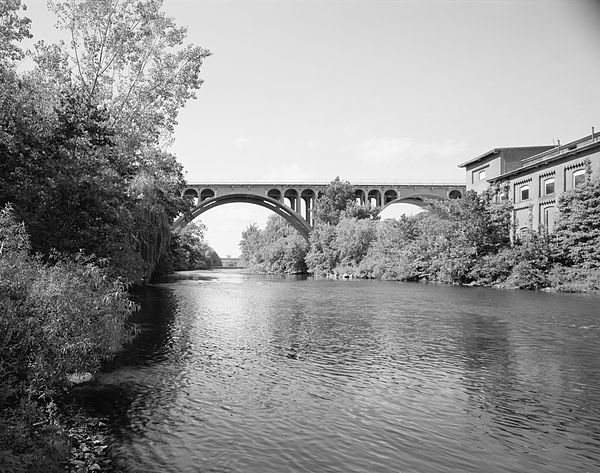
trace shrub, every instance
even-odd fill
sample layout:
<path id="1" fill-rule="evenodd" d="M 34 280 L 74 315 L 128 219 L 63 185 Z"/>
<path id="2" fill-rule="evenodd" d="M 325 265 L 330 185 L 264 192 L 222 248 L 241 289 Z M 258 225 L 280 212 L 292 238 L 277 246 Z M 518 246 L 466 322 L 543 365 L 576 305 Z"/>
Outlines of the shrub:
<path id="1" fill-rule="evenodd" d="M 557 264 L 550 269 L 548 277 L 550 287 L 559 292 L 569 292 L 573 293 L 588 292 L 600 292 L 600 268 L 567 267 Z"/>
<path id="2" fill-rule="evenodd" d="M 28 253 L 29 243 L 23 226 L 15 221 L 8 206 L 0 211 L 0 326 L 0 379 L 2 379 L 0 400 L 4 403 L 13 397 L 51 394 L 56 387 L 64 383 L 68 374 L 75 372 L 94 372 L 99 368 L 101 361 L 110 357 L 134 336 L 135 329 L 128 321 L 136 306 L 128 298 L 126 287 L 121 281 L 109 278 L 105 268 L 92 257 L 55 255 L 46 263 Z"/>
<path id="3" fill-rule="evenodd" d="M 135 328 L 128 323 L 135 306 L 128 298 L 125 285 L 121 281 L 108 277 L 106 268 L 93 258 L 81 255 L 69 256 L 54 254 L 47 263 L 29 254 L 30 244 L 24 226 L 15 221 L 9 206 L 0 210 L 0 472 L 57 472 L 64 468 L 59 464 L 68 454 L 68 444 L 52 426 L 41 427 L 49 413 L 42 410 L 37 401 L 48 401 L 61 385 L 65 384 L 68 375 L 75 372 L 94 372 L 99 369 L 101 361 L 110 357 L 134 336 Z"/>

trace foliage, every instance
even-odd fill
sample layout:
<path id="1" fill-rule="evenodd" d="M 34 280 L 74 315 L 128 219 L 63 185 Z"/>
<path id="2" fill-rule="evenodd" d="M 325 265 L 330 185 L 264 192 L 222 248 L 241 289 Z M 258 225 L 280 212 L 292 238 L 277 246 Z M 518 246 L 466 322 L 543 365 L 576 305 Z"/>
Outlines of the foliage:
<path id="1" fill-rule="evenodd" d="M 486 193 L 478 194 L 473 191 L 468 191 L 462 199 L 451 199 L 443 201 L 429 201 L 429 215 L 436 217 L 440 220 L 452 222 L 458 236 L 466 243 L 472 245 L 477 255 L 485 255 L 496 251 L 510 244 L 510 211 L 512 207 L 510 203 L 497 203 L 493 202 L 491 195 Z"/>
<path id="2" fill-rule="evenodd" d="M 339 252 L 335 244 L 336 238 L 336 226 L 326 223 L 317 223 L 311 233 L 309 242 L 310 244 L 306 257 L 306 264 L 309 272 L 316 275 L 324 275 L 331 274 L 339 262 Z"/>
<path id="3" fill-rule="evenodd" d="M 45 264 L 38 258 L 31 256 L 29 239 L 23 224 L 16 221 L 9 206 L 0 209 L 0 441 L 0 471 L 33 472 L 62 471 L 63 467 L 60 463 L 68 454 L 68 446 L 53 426 L 39 427 L 50 414 L 41 411 L 38 401 L 42 399 L 47 401 L 66 384 L 68 374 L 79 372 L 97 372 L 102 360 L 110 358 L 135 334 L 135 327 L 128 323 L 135 306 L 128 298 L 125 285 L 120 281 L 109 278 L 105 269 L 98 262 L 79 254 L 72 257 L 54 254 L 52 264 Z"/>
<path id="4" fill-rule="evenodd" d="M 354 192 L 354 188 L 348 181 L 342 181 L 337 176 L 325 189 L 318 199 L 316 204 L 315 215 L 315 225 L 321 224 L 336 225 L 339 221 L 341 212 L 345 211 L 348 205 L 354 202 L 355 197 Z"/>
<path id="5" fill-rule="evenodd" d="M 164 257 L 162 263 L 164 266 L 162 272 L 202 269 L 209 269 L 214 266 L 220 266 L 222 263 L 220 258 L 216 252 L 206 242 L 204 236 L 206 229 L 205 224 L 191 222 L 181 230 L 175 232 L 171 240 L 169 252 Z"/>
<path id="6" fill-rule="evenodd" d="M 368 219 L 359 219 L 342 216 L 336 227 L 335 245 L 339 253 L 339 264 L 352 267 L 357 267 L 366 255 L 369 248 L 376 235 L 376 224 L 374 220 Z"/>
<path id="7" fill-rule="evenodd" d="M 510 214 L 507 206 L 495 204 L 487 196 L 470 193 L 466 194 L 464 198 L 446 201 L 429 201 L 428 212 L 412 217 L 405 217 L 395 222 L 383 222 L 378 225 L 377 235 L 365 259 L 361 265 L 361 270 L 366 276 L 390 279 L 413 280 L 424 280 L 452 284 L 464 284 L 473 282 L 473 276 L 477 276 L 477 266 L 479 261 L 489 260 L 493 254 L 509 245 Z"/>
<path id="8" fill-rule="evenodd" d="M 560 202 L 561 216 L 554 235 L 532 233 L 527 238 L 511 243 L 508 239 L 510 224 L 510 204 L 495 204 L 486 192 L 479 196 L 469 193 L 464 198 L 453 201 L 431 203 L 429 213 L 395 221 L 378 223 L 377 234 L 360 266 L 360 272 L 363 276 L 387 279 L 417 280 L 525 289 L 551 288 L 563 292 L 599 291 L 600 287 L 598 268 L 598 245 L 600 206 L 598 200 L 598 180 L 588 179 L 586 184 L 567 194 Z"/>
<path id="9" fill-rule="evenodd" d="M 371 278 L 399 280 L 417 280 L 414 263 L 411 252 L 411 246 L 416 240 L 420 233 L 419 222 L 417 218 L 403 216 L 399 219 L 390 219 L 379 222 L 376 227 L 376 235 L 369 248 L 366 257 L 360 262 L 359 273 Z"/>
<path id="10" fill-rule="evenodd" d="M 584 292 L 600 292 L 600 268 L 565 267 L 560 264 L 554 264 L 550 270 L 547 277 L 551 288 L 559 292 L 579 293 Z"/>
<path id="11" fill-rule="evenodd" d="M 552 265 L 550 241 L 546 234 L 532 233 L 525 239 L 518 242 L 511 248 L 504 251 L 509 255 L 511 264 L 510 273 L 504 278 L 497 278 L 497 285 L 504 288 L 525 289 L 540 289 L 549 286 L 548 273 Z"/>
<path id="12" fill-rule="evenodd" d="M 30 38 L 30 19 L 19 17 L 19 10 L 27 8 L 22 4 L 22 0 L 4 0 L 0 4 L 0 64 L 22 59 L 24 55 L 22 51 L 15 42 L 18 42 L 25 38 Z"/>
<path id="13" fill-rule="evenodd" d="M 49 58 L 61 56 L 70 72 L 70 77 L 85 93 L 107 107 L 121 132 L 123 141 L 132 140 L 150 143 L 158 139 L 162 133 L 172 133 L 178 112 L 195 93 L 202 83 L 199 74 L 204 59 L 209 56 L 210 52 L 197 46 L 185 44 L 186 28 L 177 26 L 172 18 L 166 16 L 162 9 L 162 0 L 71 0 L 48 2 L 58 19 L 58 27 L 69 32 L 71 39 L 70 45 L 60 44 L 57 51 L 42 44 L 38 47 L 38 61 L 45 61 Z M 64 76 L 63 71 L 57 71 L 59 78 Z"/>
<path id="14" fill-rule="evenodd" d="M 129 281 L 148 281 L 161 255 L 168 251 L 173 219 L 191 205 L 180 195 L 184 185 L 182 167 L 164 147 L 169 143 L 179 110 L 201 85 L 199 71 L 209 51 L 184 43 L 186 32 L 162 13 L 160 0 L 73 0 L 50 3 L 59 17 L 59 25 L 69 31 L 73 40 L 68 45 L 37 42 L 34 71 L 19 73 L 15 63 L 24 56 L 17 42 L 29 36 L 29 19 L 19 17 L 22 0 L 5 0 L 0 3 L 0 209 L 9 202 L 14 207 L 0 210 L 0 419 L 0 471 L 56 471 L 44 461 L 52 456 L 44 440 L 31 429 L 39 410 L 31 400 L 50 395 L 64 384 L 67 373 L 97 370 L 102 360 L 108 358 L 135 334 L 128 321 L 134 307 L 127 297 L 125 282 L 112 276 L 119 275 Z M 21 428 L 4 429 L 5 424 Z M 48 443 L 56 443 L 51 434 Z"/>
<path id="15" fill-rule="evenodd" d="M 280 216 L 272 215 L 267 221 L 266 227 L 262 230 L 255 224 L 250 225 L 242 234 L 240 245 L 242 261 L 247 265 L 250 271 L 264 273 L 296 274 L 306 272 L 306 267 L 304 261 L 308 246 L 304 238 Z"/>
<path id="16" fill-rule="evenodd" d="M 0 412 L 0 473 L 60 473 L 64 471 L 64 464 L 69 456 L 69 442 L 62 433 L 60 427 L 48 423 L 48 418 L 52 413 L 50 408 L 54 404 L 50 402 L 46 408 L 42 408 L 39 404 L 30 400 L 24 399 L 17 404 Z"/>
<path id="17" fill-rule="evenodd" d="M 0 62 L 0 185 L 0 205 L 12 202 L 18 218 L 27 222 L 33 249 L 47 255 L 54 249 L 63 252 L 83 252 L 109 259 L 113 273 L 136 283 L 149 280 L 160 258 L 169 248 L 170 226 L 176 216 L 189 210 L 190 202 L 180 196 L 184 183 L 182 166 L 161 145 L 168 142 L 179 110 L 201 84 L 199 70 L 208 51 L 184 43 L 186 33 L 160 10 L 161 1 L 75 0 L 51 3 L 59 17 L 59 25 L 71 33 L 72 43 L 51 45 L 39 42 L 36 47 L 36 70 L 20 75 Z M 14 33 L 8 39 L 24 37 L 27 23 L 0 23 Z M 21 2 L 12 0 L 0 12 L 13 17 Z"/>
<path id="18" fill-rule="evenodd" d="M 54 388 L 64 384 L 69 373 L 97 371 L 102 360 L 109 358 L 134 335 L 134 329 L 127 323 L 136 306 L 128 299 L 125 285 L 120 281 L 109 278 L 104 268 L 91 258 L 79 254 L 72 256 L 54 254 L 52 264 L 45 264 L 28 253 L 29 241 L 22 224 L 15 222 L 10 207 L 0 209 L 0 330 L 3 336 L 0 340 L 0 365 L 2 384 L 0 405 L 19 393 L 30 396 L 51 393 Z"/>
<path id="19" fill-rule="evenodd" d="M 591 177 L 591 171 L 588 170 L 586 181 L 569 191 L 560 195 L 558 202 L 558 217 L 556 222 L 554 235 L 555 241 L 555 256 L 563 265 L 580 267 L 585 269 L 592 268 L 600 268 L 600 177 Z"/>

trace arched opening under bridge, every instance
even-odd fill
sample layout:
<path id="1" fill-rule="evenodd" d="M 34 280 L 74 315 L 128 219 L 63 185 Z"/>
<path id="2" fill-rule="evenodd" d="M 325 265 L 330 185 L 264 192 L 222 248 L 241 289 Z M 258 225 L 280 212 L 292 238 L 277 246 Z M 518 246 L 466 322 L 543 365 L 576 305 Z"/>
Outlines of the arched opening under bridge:
<path id="1" fill-rule="evenodd" d="M 383 196 L 382 209 L 379 215 L 381 219 L 395 218 L 399 218 L 404 215 L 407 216 L 412 216 L 427 211 L 427 200 L 443 200 L 440 196 L 434 194 L 428 195 L 422 194 L 398 198 L 397 194 L 392 190 L 384 192 Z"/>
<path id="2" fill-rule="evenodd" d="M 301 236 L 308 240 L 311 228 L 308 222 L 296 211 L 282 201 L 274 199 L 275 195 L 262 196 L 254 194 L 228 194 L 214 197 L 210 197 L 197 203 L 191 214 L 190 219 L 180 218 L 173 223 L 175 228 L 183 228 L 191 221 L 209 210 L 228 204 L 239 203 L 251 204 L 265 208 L 284 218 L 290 225 L 296 229 Z M 296 195 L 290 197 L 298 198 Z M 281 198 L 281 194 L 277 197 Z"/>

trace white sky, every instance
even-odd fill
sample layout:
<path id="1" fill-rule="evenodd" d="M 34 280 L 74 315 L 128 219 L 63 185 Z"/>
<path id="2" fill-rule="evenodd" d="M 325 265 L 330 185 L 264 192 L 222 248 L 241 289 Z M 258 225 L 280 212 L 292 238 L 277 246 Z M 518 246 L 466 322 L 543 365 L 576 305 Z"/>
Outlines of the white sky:
<path id="1" fill-rule="evenodd" d="M 172 150 L 187 169 L 187 181 L 218 180 L 331 181 L 336 175 L 347 180 L 378 180 L 463 181 L 463 171 L 456 165 L 495 147 L 552 144 L 553 138 L 568 142 L 590 133 L 593 125 L 600 130 L 600 2 L 593 0 L 426 0 L 404 1 L 380 0 L 274 0 L 270 1 L 164 0 L 164 9 L 182 25 L 188 26 L 188 40 L 212 51 L 213 55 L 206 60 L 202 76 L 205 81 L 196 99 L 181 112 Z M 263 225 L 270 211 L 247 204 L 230 204 L 209 211 L 200 218 L 209 226 L 208 240 L 221 256 L 237 255 L 241 231 L 252 221 Z M 53 17 L 46 11 L 45 0 L 25 0 L 35 39 L 53 39 Z"/>

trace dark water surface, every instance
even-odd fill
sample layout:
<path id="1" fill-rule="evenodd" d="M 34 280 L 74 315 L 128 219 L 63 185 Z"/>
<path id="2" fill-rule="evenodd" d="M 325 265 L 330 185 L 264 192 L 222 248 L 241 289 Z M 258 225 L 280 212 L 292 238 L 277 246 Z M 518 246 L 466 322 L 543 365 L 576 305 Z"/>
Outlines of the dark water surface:
<path id="1" fill-rule="evenodd" d="M 102 375 L 90 394 L 96 412 L 110 417 L 114 430 L 114 450 L 129 472 L 571 472 L 600 471 L 600 297 L 565 295 L 373 281 L 300 280 L 221 273 L 194 273 L 195 278 L 147 287 L 139 296 L 143 308 L 138 317 L 143 334 Z"/>

